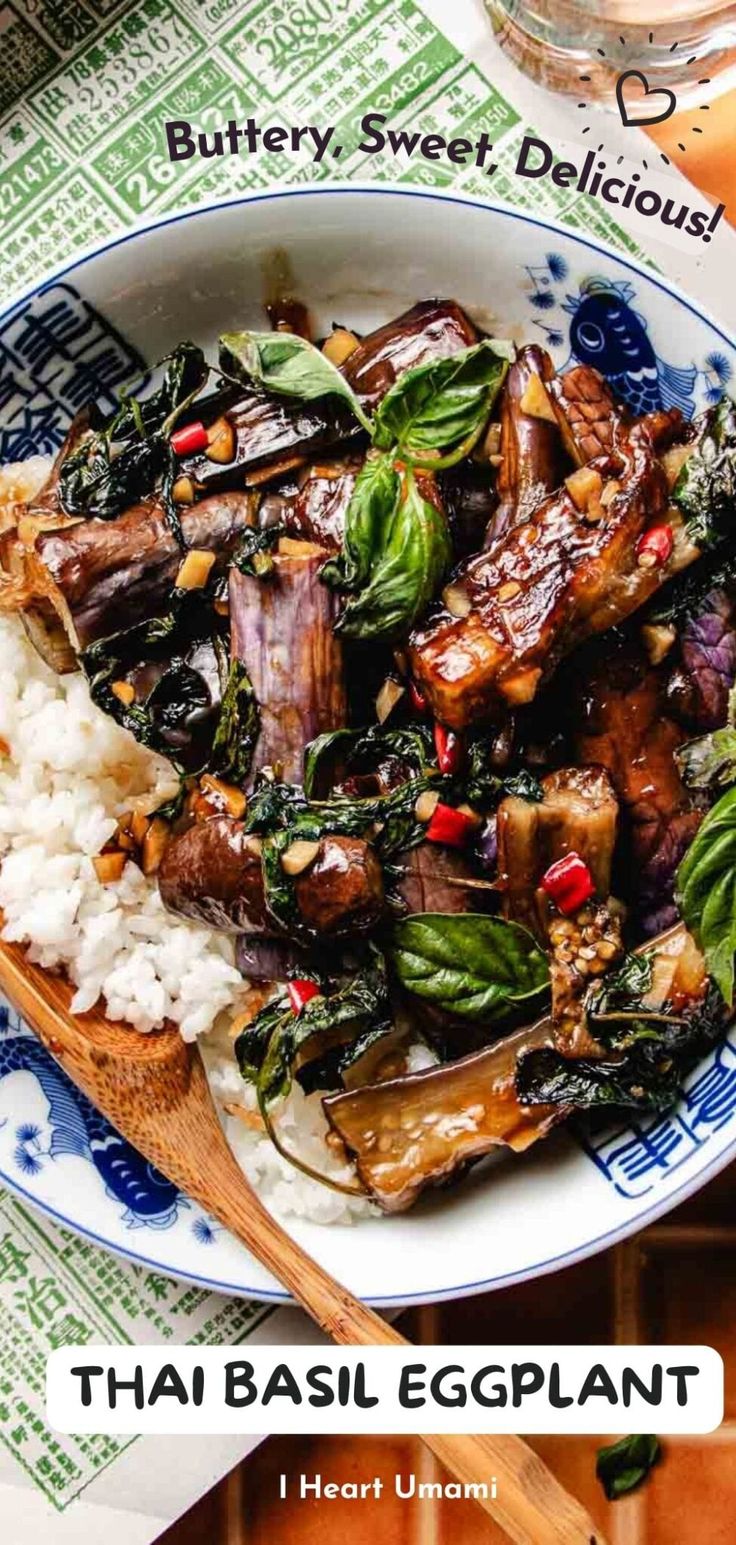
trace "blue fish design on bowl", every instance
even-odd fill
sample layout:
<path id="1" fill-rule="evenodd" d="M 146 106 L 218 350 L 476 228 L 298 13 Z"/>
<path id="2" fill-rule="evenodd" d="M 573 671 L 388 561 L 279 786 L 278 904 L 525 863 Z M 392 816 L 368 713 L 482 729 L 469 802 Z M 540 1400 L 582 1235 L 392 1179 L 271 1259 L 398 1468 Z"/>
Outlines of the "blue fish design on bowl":
<path id="1" fill-rule="evenodd" d="M 561 308 L 571 316 L 570 341 L 573 358 L 580 363 L 592 366 L 607 378 L 616 396 L 637 416 L 662 408 L 679 408 L 688 419 L 694 412 L 694 394 L 698 371 L 696 366 L 680 367 L 667 362 L 657 355 L 650 340 L 645 318 L 630 305 L 635 295 L 634 287 L 627 281 L 618 282 L 594 277 L 582 282 L 578 296 L 567 295 Z"/>

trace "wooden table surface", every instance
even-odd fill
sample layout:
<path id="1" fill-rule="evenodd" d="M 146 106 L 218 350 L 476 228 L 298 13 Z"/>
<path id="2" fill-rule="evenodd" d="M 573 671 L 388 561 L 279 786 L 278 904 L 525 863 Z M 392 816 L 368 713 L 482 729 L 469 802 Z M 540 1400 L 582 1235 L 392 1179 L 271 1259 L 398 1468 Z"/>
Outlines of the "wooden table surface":
<path id="1" fill-rule="evenodd" d="M 726 1420 L 719 1432 L 709 1437 L 667 1439 L 663 1462 L 640 1492 L 609 1506 L 595 1478 L 595 1450 L 606 1437 L 531 1439 L 562 1480 L 587 1505 L 612 1545 L 732 1545 L 736 1537 L 736 1319 L 733 1308 L 736 1277 L 736 1164 L 691 1201 L 639 1236 L 579 1266 L 506 1291 L 411 1312 L 398 1323 L 411 1339 L 428 1343 L 514 1344 L 638 1342 L 707 1343 L 722 1353 L 726 1367 Z M 413 1470 L 428 1480 L 434 1478 L 434 1461 L 416 1440 L 341 1436 L 270 1439 L 162 1537 L 158 1545 L 347 1545 L 488 1545 L 502 1545 L 506 1538 L 473 1503 L 411 1503 L 388 1495 L 372 1503 L 279 1501 L 279 1472 L 318 1471 L 337 1482 Z M 736 90 L 711 103 L 707 136 L 691 135 L 692 114 L 679 114 L 651 135 L 675 164 L 714 201 L 725 201 L 728 215 L 736 225 Z"/>

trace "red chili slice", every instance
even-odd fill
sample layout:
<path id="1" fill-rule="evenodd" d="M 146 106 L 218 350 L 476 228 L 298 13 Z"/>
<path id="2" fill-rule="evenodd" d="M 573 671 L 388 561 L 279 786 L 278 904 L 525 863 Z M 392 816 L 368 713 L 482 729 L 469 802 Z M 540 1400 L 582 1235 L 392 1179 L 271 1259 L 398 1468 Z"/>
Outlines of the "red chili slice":
<path id="1" fill-rule="evenodd" d="M 427 703 L 425 698 L 413 680 L 409 681 L 409 695 L 412 706 L 415 712 L 422 715 L 427 713 Z"/>
<path id="2" fill-rule="evenodd" d="M 195 454 L 205 449 L 209 443 L 207 430 L 201 421 L 196 421 L 174 432 L 170 438 L 171 447 L 178 456 L 182 457 Z"/>
<path id="3" fill-rule="evenodd" d="M 295 1015 L 299 1015 L 310 1000 L 316 996 L 320 996 L 320 990 L 316 983 L 308 979 L 297 979 L 287 982 L 287 991 L 291 1007 Z"/>
<path id="4" fill-rule="evenodd" d="M 560 911 L 566 915 L 572 914 L 579 910 L 594 893 L 595 887 L 591 873 L 587 865 L 577 852 L 572 851 L 551 865 L 541 879 L 541 886 Z"/>
<path id="5" fill-rule="evenodd" d="M 660 525 L 652 527 L 641 535 L 637 545 L 636 552 L 638 566 L 646 568 L 662 567 L 668 561 L 672 553 L 674 545 L 674 536 L 672 527 L 665 523 Z"/>
<path id="6" fill-rule="evenodd" d="M 434 738 L 440 772 L 444 774 L 453 774 L 459 771 L 463 758 L 463 744 L 459 736 L 439 723 L 435 723 L 434 730 Z"/>
<path id="7" fill-rule="evenodd" d="M 465 846 L 471 835 L 475 832 L 477 823 L 471 815 L 439 802 L 426 829 L 426 839 L 437 844 L 458 847 Z"/>

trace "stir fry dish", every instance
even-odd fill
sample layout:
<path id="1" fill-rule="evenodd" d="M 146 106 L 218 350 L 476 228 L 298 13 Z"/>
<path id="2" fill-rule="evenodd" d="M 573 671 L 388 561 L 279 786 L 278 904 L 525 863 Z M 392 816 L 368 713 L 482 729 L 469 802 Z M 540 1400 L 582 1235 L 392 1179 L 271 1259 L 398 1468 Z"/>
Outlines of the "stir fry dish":
<path id="1" fill-rule="evenodd" d="M 349 1189 L 396 1213 L 498 1149 L 523 1152 L 566 1121 L 666 1111 L 685 1076 L 726 1030 L 733 1006 L 736 928 L 736 406 L 725 396 L 690 423 L 673 407 L 634 420 L 594 369 L 575 364 L 560 375 L 544 349 L 485 336 L 456 301 L 428 299 L 362 339 L 345 324 L 313 342 L 307 309 L 294 301 L 270 308 L 270 330 L 223 335 L 216 362 L 185 341 L 163 362 L 155 389 L 123 398 L 111 419 L 89 406 L 75 421 L 39 496 L 13 509 L 0 536 L 0 607 L 20 614 L 32 642 L 56 672 L 83 671 L 96 704 L 177 770 L 178 794 L 155 812 L 123 822 L 95 863 L 100 880 L 114 881 L 131 858 L 153 878 L 169 911 L 236 936 L 239 967 L 252 988 L 233 1050 L 271 1140 L 295 1166 L 345 1188 L 285 1140 L 278 1117 L 294 1083 L 322 1103 L 325 1151 L 352 1165 Z"/>

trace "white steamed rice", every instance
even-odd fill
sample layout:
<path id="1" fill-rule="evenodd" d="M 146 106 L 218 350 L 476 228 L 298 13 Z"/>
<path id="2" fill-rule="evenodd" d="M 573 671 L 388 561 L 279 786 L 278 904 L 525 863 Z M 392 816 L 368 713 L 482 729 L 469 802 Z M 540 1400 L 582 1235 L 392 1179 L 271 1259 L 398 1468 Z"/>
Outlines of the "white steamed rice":
<path id="1" fill-rule="evenodd" d="M 146 1034 L 168 1021 L 189 1041 L 206 1035 L 202 1048 L 214 1095 L 236 1157 L 268 1206 L 280 1216 L 301 1215 L 322 1223 L 345 1222 L 374 1211 L 366 1201 L 337 1193 L 302 1174 L 279 1155 L 260 1124 L 252 1091 L 241 1082 L 227 1030 L 248 989 L 235 966 L 233 940 L 167 913 L 155 883 L 128 861 L 119 882 L 101 885 L 92 861 L 114 833 L 120 814 L 137 806 L 149 809 L 172 793 L 177 782 L 167 761 L 145 749 L 94 705 L 82 675 L 55 676 L 28 641 L 20 619 L 0 616 L 0 907 L 4 915 L 3 939 L 27 945 L 29 957 L 47 969 L 64 970 L 75 989 L 72 1008 L 81 1013 L 101 1002 L 108 1016 Z M 318 1095 L 307 1098 L 296 1087 L 278 1116 L 285 1143 L 320 1171 L 351 1182 L 353 1173 L 333 1155 L 324 1142 L 325 1126 Z M 45 479 L 49 464 L 41 457 L 0 471 L 0 506 L 31 497 Z"/>

